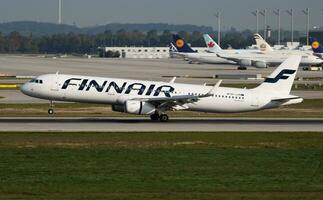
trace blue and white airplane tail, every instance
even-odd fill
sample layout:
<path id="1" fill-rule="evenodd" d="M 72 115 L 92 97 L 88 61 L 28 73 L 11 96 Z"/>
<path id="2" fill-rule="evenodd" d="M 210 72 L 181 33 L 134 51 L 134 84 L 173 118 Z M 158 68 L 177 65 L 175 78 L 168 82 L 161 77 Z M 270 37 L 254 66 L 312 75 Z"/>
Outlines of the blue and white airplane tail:
<path id="1" fill-rule="evenodd" d="M 273 94 L 277 95 L 280 97 L 285 97 L 289 96 L 295 77 L 301 61 L 301 56 L 295 55 L 293 55 L 284 61 L 271 75 L 267 77 L 261 85 L 256 88 L 255 89 L 255 90 L 259 90 L 259 92 L 264 92 L 268 94 L 272 93 Z"/>
<path id="2" fill-rule="evenodd" d="M 210 52 L 214 53 L 218 53 L 222 52 L 222 48 L 207 34 L 205 34 L 203 35 L 206 46 L 207 46 L 207 50 Z"/>
<path id="3" fill-rule="evenodd" d="M 310 37 L 309 40 L 310 43 L 313 51 L 315 53 L 322 54 L 323 52 L 323 48 L 320 44 L 318 40 L 315 38 Z"/>
<path id="4" fill-rule="evenodd" d="M 185 40 L 180 37 L 180 36 L 176 34 L 174 35 L 173 36 L 173 43 L 175 46 L 178 52 L 183 53 L 196 53 L 197 51 L 192 49 L 185 41 Z"/>

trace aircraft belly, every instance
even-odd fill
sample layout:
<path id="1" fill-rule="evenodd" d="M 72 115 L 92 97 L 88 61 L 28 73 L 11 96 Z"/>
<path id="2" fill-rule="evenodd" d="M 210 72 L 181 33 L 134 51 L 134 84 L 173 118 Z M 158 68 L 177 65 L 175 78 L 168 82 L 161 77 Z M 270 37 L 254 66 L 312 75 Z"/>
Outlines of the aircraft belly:
<path id="1" fill-rule="evenodd" d="M 253 106 L 250 102 L 247 102 L 243 100 L 238 100 L 230 99 L 220 100 L 212 98 L 213 99 L 207 100 L 205 99 L 193 104 L 189 104 L 189 110 L 196 111 L 205 112 L 224 113 L 228 113 L 245 112 L 258 110 L 260 108 L 258 107 Z"/>

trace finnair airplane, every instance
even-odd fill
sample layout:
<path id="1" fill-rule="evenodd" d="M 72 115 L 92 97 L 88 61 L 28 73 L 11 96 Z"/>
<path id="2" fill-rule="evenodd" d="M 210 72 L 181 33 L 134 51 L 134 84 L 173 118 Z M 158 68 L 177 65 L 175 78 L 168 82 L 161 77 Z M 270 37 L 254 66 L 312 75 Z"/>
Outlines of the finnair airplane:
<path id="1" fill-rule="evenodd" d="M 53 101 L 63 101 L 93 103 L 111 104 L 114 111 L 140 115 L 150 115 L 151 120 L 155 121 L 159 120 L 163 122 L 168 121 L 168 116 L 166 112 L 172 110 L 184 110 L 204 112 L 225 113 L 230 113 L 254 111 L 273 108 L 293 104 L 301 103 L 304 100 L 300 97 L 289 94 L 301 59 L 299 56 L 292 56 L 283 63 L 260 85 L 253 89 L 243 89 L 224 87 L 220 86 L 221 80 L 214 86 L 198 85 L 175 83 L 175 77 L 169 82 L 156 82 L 148 81 L 94 77 L 75 75 L 52 74 L 42 75 L 26 83 L 21 87 L 21 91 L 25 94 L 32 97 L 48 100 L 50 101 L 49 115 L 54 113 L 52 106 Z"/>

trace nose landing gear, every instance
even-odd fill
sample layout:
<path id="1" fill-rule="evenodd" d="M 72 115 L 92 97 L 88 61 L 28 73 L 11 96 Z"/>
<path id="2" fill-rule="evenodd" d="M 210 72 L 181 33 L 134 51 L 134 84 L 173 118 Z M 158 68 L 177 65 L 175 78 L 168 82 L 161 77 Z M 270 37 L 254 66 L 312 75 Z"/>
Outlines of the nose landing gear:
<path id="1" fill-rule="evenodd" d="M 50 105 L 48 110 L 48 114 L 51 115 L 55 114 L 54 113 L 54 108 L 53 110 L 54 106 L 53 101 L 50 101 Z"/>

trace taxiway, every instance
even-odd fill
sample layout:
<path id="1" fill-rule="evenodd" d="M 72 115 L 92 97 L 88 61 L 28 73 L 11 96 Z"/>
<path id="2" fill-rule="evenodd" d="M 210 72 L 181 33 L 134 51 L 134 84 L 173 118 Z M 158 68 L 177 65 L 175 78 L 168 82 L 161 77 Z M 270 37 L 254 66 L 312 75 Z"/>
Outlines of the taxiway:
<path id="1" fill-rule="evenodd" d="M 100 118 L 48 117 L 20 117 L 8 118 L 0 118 L 0 123 L 1 131 L 6 132 L 16 132 L 14 131 L 33 132 L 61 131 L 68 132 L 152 132 L 227 132 L 302 132 L 323 132 L 323 119 L 317 118 L 313 119 L 293 118 L 171 118 L 169 122 L 165 123 L 151 121 L 147 118 L 108 118 L 110 117 Z"/>

